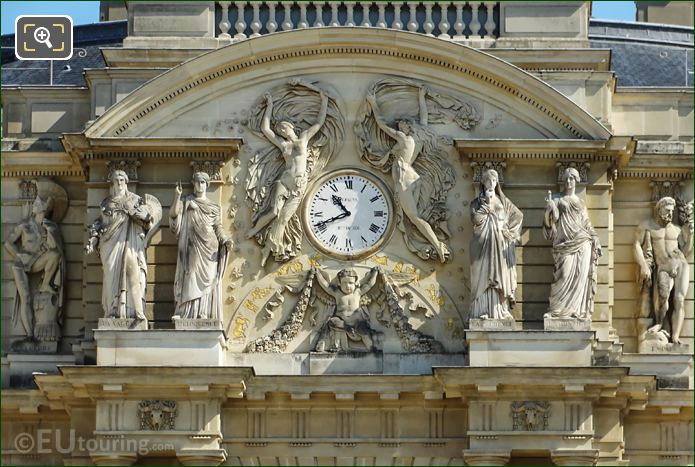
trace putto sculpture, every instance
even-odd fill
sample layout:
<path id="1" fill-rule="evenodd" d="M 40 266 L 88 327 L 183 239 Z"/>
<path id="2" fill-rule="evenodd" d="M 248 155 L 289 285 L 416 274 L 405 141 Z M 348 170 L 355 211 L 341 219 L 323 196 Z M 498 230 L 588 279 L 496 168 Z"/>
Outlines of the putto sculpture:
<path id="1" fill-rule="evenodd" d="M 67 208 L 67 194 L 63 188 L 50 181 L 39 181 L 37 185 L 37 194 L 31 206 L 31 214 L 13 228 L 4 244 L 9 257 L 13 259 L 12 272 L 17 291 L 13 315 L 13 325 L 25 335 L 23 339 L 12 343 L 11 350 L 23 352 L 56 353 L 57 343 L 61 336 L 62 312 L 64 297 L 65 273 L 65 256 L 59 227 L 57 223 L 64 215 Z"/>
<path id="2" fill-rule="evenodd" d="M 640 312 L 640 317 L 653 319 L 653 323 L 649 328 L 640 332 L 640 348 L 647 347 L 651 350 L 663 350 L 669 348 L 669 343 L 679 344 L 685 317 L 684 302 L 689 283 L 689 265 L 686 257 L 693 250 L 693 202 L 685 204 L 680 209 L 680 227 L 672 223 L 673 217 L 677 204 L 676 200 L 668 196 L 660 199 L 655 205 L 653 218 L 643 222 L 637 227 L 634 245 L 634 257 L 639 266 L 638 281 L 641 287 L 642 306 Z"/>
<path id="3" fill-rule="evenodd" d="M 276 261 L 286 261 L 297 255 L 301 247 L 303 231 L 297 212 L 305 193 L 307 184 L 318 175 L 340 146 L 344 134 L 343 119 L 335 101 L 316 85 L 295 80 L 264 94 L 262 102 L 251 112 L 248 125 L 251 130 L 261 135 L 271 145 L 255 155 L 249 163 L 249 173 L 246 183 L 247 197 L 252 204 L 252 226 L 246 238 L 254 238 L 262 246 L 261 265 L 265 264 L 271 253 Z"/>
<path id="4" fill-rule="evenodd" d="M 564 186 L 564 192 L 554 196 L 549 191 L 545 200 L 546 204 L 543 225 L 544 237 L 553 242 L 554 273 L 549 300 L 549 308 L 544 318 L 571 318 L 590 321 L 592 317 L 594 298 L 596 286 L 598 259 L 601 255 L 601 247 L 599 239 L 590 222 L 585 204 L 576 194 L 576 185 L 580 180 L 579 172 L 572 167 L 565 169 L 561 179 Z"/>
<path id="5" fill-rule="evenodd" d="M 142 197 L 128 190 L 129 177 L 123 170 L 114 170 L 110 177 L 110 195 L 101 202 L 101 216 L 89 226 L 89 238 L 85 247 L 87 255 L 97 250 L 102 263 L 103 274 L 102 293 L 102 305 L 106 318 L 133 319 L 146 322 L 145 307 L 145 297 L 147 268 L 146 249 L 161 220 L 162 212 L 161 204 L 154 196 L 146 194 Z"/>
<path id="6" fill-rule="evenodd" d="M 370 88 L 366 97 L 366 105 L 355 126 L 362 153 L 362 159 L 370 166 L 383 172 L 390 172 L 398 208 L 398 228 L 402 231 L 407 248 L 423 259 L 436 259 L 443 263 L 450 259 L 450 251 L 446 242 L 450 236 L 447 224 L 447 211 L 446 202 L 448 193 L 455 183 L 455 174 L 452 166 L 447 160 L 444 148 L 444 138 L 440 138 L 430 127 L 430 111 L 428 107 L 428 99 L 436 109 L 445 109 L 456 101 L 436 94 L 423 85 L 413 81 L 398 79 L 384 79 Z M 438 111 L 438 122 L 442 123 L 442 112 Z"/>
<path id="7" fill-rule="evenodd" d="M 181 184 L 176 184 L 174 201 L 169 212 L 170 228 L 178 240 L 178 254 L 176 272 L 174 283 L 174 292 L 176 304 L 174 319 L 204 319 L 221 320 L 223 298 L 221 284 L 232 244 L 231 239 L 224 233 L 221 221 L 220 206 L 207 198 L 207 189 L 210 183 L 210 176 L 204 172 L 195 172 L 192 178 L 193 194 L 183 195 Z"/>
<path id="8" fill-rule="evenodd" d="M 510 311 L 515 303 L 515 293 L 517 284 L 515 247 L 519 243 L 523 214 L 503 193 L 499 183 L 499 175 L 495 170 L 489 169 L 482 174 L 480 193 L 471 204 L 471 217 L 473 229 L 470 252 L 471 256 L 471 288 L 472 300 L 470 317 L 474 319 L 513 319 Z"/>

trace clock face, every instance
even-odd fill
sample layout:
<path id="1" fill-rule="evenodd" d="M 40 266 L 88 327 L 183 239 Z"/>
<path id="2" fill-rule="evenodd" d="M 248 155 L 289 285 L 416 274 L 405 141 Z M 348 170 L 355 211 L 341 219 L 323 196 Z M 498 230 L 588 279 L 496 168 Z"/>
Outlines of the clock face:
<path id="1" fill-rule="evenodd" d="M 328 254 L 348 259 L 365 255 L 377 249 L 383 242 L 389 233 L 393 211 L 389 194 L 381 182 L 363 172 L 351 169 L 334 172 L 318 181 L 309 196 L 305 208 L 305 221 L 309 236 L 319 249 Z"/>

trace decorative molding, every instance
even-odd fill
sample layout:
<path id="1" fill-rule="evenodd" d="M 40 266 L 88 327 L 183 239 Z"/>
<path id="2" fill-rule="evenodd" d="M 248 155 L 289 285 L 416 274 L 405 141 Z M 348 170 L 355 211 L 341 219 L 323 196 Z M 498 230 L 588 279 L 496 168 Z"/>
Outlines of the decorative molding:
<path id="1" fill-rule="evenodd" d="M 109 181 L 114 171 L 121 170 L 125 172 L 128 176 L 130 182 L 138 182 L 138 168 L 141 164 L 139 160 L 135 159 L 118 159 L 116 160 L 110 160 L 106 162 L 107 174 L 105 178 L 106 181 Z"/>
<path id="2" fill-rule="evenodd" d="M 619 178 L 640 178 L 659 179 L 682 180 L 693 180 L 693 173 L 691 168 L 689 171 L 676 171 L 665 169 L 643 169 L 636 168 L 630 169 L 619 170 Z"/>
<path id="3" fill-rule="evenodd" d="M 543 431 L 548 429 L 548 419 L 550 412 L 550 402 L 546 401 L 518 401 L 511 404 L 511 408 L 513 427 L 513 431 Z"/>
<path id="4" fill-rule="evenodd" d="M 203 172 L 207 173 L 210 177 L 210 182 L 222 182 L 221 169 L 224 165 L 224 162 L 217 160 L 195 160 L 190 163 L 193 173 L 199 172 Z"/>
<path id="5" fill-rule="evenodd" d="M 139 403 L 137 407 L 137 415 L 140 422 L 140 430 L 160 431 L 167 430 L 174 430 L 174 424 L 177 413 L 177 405 L 175 401 L 171 400 L 146 400 Z"/>
<path id="6" fill-rule="evenodd" d="M 476 160 L 470 163 L 471 167 L 473 170 L 473 183 L 480 184 L 482 181 L 482 175 L 486 170 L 493 169 L 499 174 L 498 183 L 503 187 L 505 180 L 505 174 L 507 163 L 503 160 L 490 160 L 484 161 L 480 160 Z"/>
<path id="7" fill-rule="evenodd" d="M 563 183 L 562 181 L 562 177 L 565 171 L 569 168 L 575 168 L 579 173 L 581 181 L 579 182 L 582 184 L 586 184 L 588 180 L 590 167 L 590 163 L 585 160 L 568 160 L 566 161 L 560 161 L 556 162 L 556 167 L 558 168 L 558 172 L 557 183 L 559 184 Z"/>
<path id="8" fill-rule="evenodd" d="M 670 197 L 676 200 L 681 200 L 682 189 L 684 185 L 683 181 L 675 179 L 669 180 L 652 180 L 649 184 L 652 189 L 651 201 L 656 202 L 665 197 Z"/>
<path id="9" fill-rule="evenodd" d="M 475 70 L 463 65 L 459 62 L 451 62 L 418 53 L 389 48 L 342 46 L 327 46 L 319 48 L 301 48 L 278 53 L 258 54 L 251 58 L 209 72 L 193 81 L 186 82 L 170 92 L 154 101 L 145 102 L 139 111 L 111 132 L 113 136 L 120 136 L 137 122 L 165 103 L 182 96 L 200 85 L 253 66 L 261 64 L 291 60 L 301 57 L 328 55 L 366 55 L 371 57 L 386 56 L 402 60 L 415 62 L 419 65 L 425 63 L 462 73 L 495 87 L 535 108 L 568 131 L 575 137 L 579 139 L 586 139 L 586 135 L 554 111 L 537 101 L 535 97 L 521 92 L 517 86 L 510 82 L 504 82 L 486 74 L 482 71 Z"/>

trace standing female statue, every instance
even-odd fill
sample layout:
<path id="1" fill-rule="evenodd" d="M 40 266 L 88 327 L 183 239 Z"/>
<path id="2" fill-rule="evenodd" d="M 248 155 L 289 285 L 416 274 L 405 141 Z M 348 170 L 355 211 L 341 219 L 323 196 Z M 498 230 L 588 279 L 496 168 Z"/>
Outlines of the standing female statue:
<path id="1" fill-rule="evenodd" d="M 562 175 L 565 190 L 563 194 L 553 196 L 549 191 L 546 201 L 543 229 L 545 238 L 553 241 L 554 275 L 549 300 L 549 309 L 546 318 L 574 318 L 591 321 L 596 284 L 598 259 L 601 255 L 601 248 L 599 240 L 589 220 L 585 204 L 575 193 L 576 185 L 580 180 L 579 172 L 574 168 L 569 167 Z"/>
<path id="2" fill-rule="evenodd" d="M 142 321 L 146 320 L 145 310 L 147 262 L 146 257 L 146 249 L 161 220 L 161 205 L 155 197 L 147 194 L 142 197 L 128 190 L 129 177 L 123 170 L 114 170 L 110 177 L 111 184 L 110 196 L 103 200 L 100 207 L 101 215 L 89 228 L 89 238 L 84 250 L 89 254 L 98 249 L 103 268 L 102 303 L 106 318 L 136 319 Z"/>
<path id="3" fill-rule="evenodd" d="M 178 256 L 174 287 L 176 306 L 174 318 L 222 320 L 222 298 L 221 283 L 232 241 L 223 231 L 220 213 L 220 206 L 207 198 L 206 194 L 210 181 L 210 176 L 204 172 L 195 172 L 192 178 L 194 194 L 183 196 L 181 185 L 176 185 L 174 201 L 169 212 L 171 230 L 178 239 Z"/>
<path id="4" fill-rule="evenodd" d="M 471 216 L 473 227 L 473 237 L 471 241 L 471 285 L 472 299 L 471 319 L 513 319 L 510 311 L 515 302 L 516 276 L 515 263 L 516 265 L 515 248 L 519 241 L 523 215 L 519 209 L 506 198 L 499 185 L 499 176 L 495 170 L 486 170 L 482 176 L 480 195 L 471 203 Z"/>

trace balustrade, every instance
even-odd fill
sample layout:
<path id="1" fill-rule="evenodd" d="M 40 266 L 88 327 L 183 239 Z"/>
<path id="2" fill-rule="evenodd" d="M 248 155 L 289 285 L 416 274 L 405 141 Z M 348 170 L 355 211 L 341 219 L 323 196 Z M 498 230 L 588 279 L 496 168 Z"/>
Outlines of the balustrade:
<path id="1" fill-rule="evenodd" d="M 353 26 L 384 28 L 410 31 L 446 40 L 463 41 L 478 39 L 495 39 L 499 34 L 499 2 L 392 2 L 326 1 L 306 2 L 284 1 L 274 2 L 240 1 L 230 2 L 217 2 L 218 29 L 217 34 L 220 39 L 239 41 L 278 31 L 331 26 Z M 232 29 L 237 32 L 233 37 L 228 33 Z"/>

